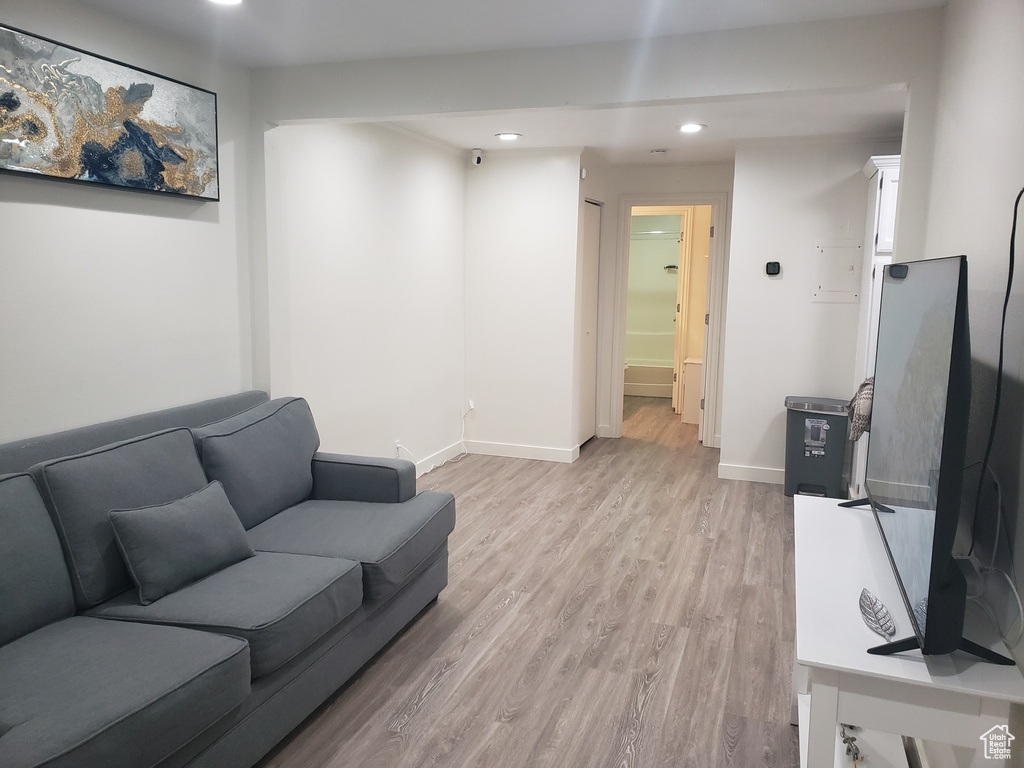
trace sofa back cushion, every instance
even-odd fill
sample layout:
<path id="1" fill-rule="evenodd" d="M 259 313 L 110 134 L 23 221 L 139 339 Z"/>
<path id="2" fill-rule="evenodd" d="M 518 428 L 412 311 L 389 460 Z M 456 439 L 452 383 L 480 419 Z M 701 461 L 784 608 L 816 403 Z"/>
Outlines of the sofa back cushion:
<path id="1" fill-rule="evenodd" d="M 81 427 L 59 432 L 24 438 L 0 445 L 0 474 L 26 472 L 36 464 L 66 456 L 74 455 L 133 438 L 173 428 L 201 426 L 241 412 L 269 398 L 264 391 L 253 390 Z"/>
<path id="2" fill-rule="evenodd" d="M 34 466 L 32 470 L 64 547 L 76 601 L 81 609 L 96 605 L 134 586 L 116 544 L 108 513 L 115 509 L 127 509 L 161 504 L 183 498 L 207 485 L 188 429 L 178 428 L 143 436 L 77 455 L 54 460 Z"/>
<path id="3" fill-rule="evenodd" d="M 75 608 L 69 577 L 56 532 L 32 478 L 26 474 L 0 476 L 0 646 L 51 623 L 73 615 Z"/>
<path id="4" fill-rule="evenodd" d="M 284 509 L 307 499 L 312 491 L 312 458 L 319 446 L 319 438 L 308 404 L 302 398 L 280 398 L 256 406 L 238 415 L 192 431 L 203 467 L 209 479 L 221 481 L 229 500 L 247 530 L 263 522 Z"/>

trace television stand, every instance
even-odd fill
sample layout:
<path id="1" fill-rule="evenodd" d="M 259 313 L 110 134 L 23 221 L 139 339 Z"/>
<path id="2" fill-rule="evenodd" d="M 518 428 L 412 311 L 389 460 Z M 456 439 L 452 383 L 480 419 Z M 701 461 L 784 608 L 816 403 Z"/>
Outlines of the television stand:
<path id="1" fill-rule="evenodd" d="M 861 498 L 859 499 L 855 499 L 839 503 L 838 506 L 842 508 L 854 508 L 867 507 L 871 504 L 868 498 Z"/>
<path id="2" fill-rule="evenodd" d="M 957 648 L 964 652 L 975 656 L 986 662 L 1007 666 L 1014 666 L 1015 662 L 1011 658 L 973 642 L 962 637 Z M 919 649 L 920 645 L 916 635 L 869 648 L 866 652 L 876 655 L 889 655 Z"/>
<path id="3" fill-rule="evenodd" d="M 865 626 L 858 607 L 860 592 L 866 587 L 888 606 L 900 633 L 908 631 L 911 625 L 871 510 L 839 507 L 839 500 L 806 496 L 794 496 L 794 522 L 796 589 L 796 662 L 793 681 L 799 712 L 802 765 L 817 768 L 843 764 L 843 745 L 836 739 L 837 723 L 851 723 L 879 735 L 898 734 L 978 750 L 984 748 L 980 737 L 994 727 L 1008 725 L 1011 704 L 1024 702 L 1024 678 L 1018 668 L 985 663 L 963 652 L 933 656 L 912 652 L 878 656 L 865 651 L 879 639 Z M 969 602 L 965 624 L 970 636 L 1000 653 L 1006 652 L 984 614 Z M 902 742 L 895 736 L 891 741 L 901 760 Z M 1020 752 L 1020 735 L 1013 749 Z"/>
<path id="4" fill-rule="evenodd" d="M 870 507 L 870 500 L 866 498 L 860 498 L 839 503 L 838 506 L 842 508 L 855 508 Z M 887 513 L 894 514 L 894 510 L 879 503 L 877 505 L 879 511 Z"/>

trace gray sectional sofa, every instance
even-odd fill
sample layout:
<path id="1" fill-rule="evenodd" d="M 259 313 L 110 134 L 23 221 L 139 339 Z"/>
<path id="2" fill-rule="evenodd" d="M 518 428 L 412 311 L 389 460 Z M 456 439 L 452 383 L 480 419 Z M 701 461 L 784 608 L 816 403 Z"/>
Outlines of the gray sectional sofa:
<path id="1" fill-rule="evenodd" d="M 247 393 L 0 446 L 0 766 L 7 768 L 230 768 L 252 765 L 333 693 L 432 601 L 447 584 L 447 539 L 456 522 L 453 496 L 436 492 L 416 493 L 414 467 L 408 462 L 321 453 L 312 414 L 304 400 Z"/>

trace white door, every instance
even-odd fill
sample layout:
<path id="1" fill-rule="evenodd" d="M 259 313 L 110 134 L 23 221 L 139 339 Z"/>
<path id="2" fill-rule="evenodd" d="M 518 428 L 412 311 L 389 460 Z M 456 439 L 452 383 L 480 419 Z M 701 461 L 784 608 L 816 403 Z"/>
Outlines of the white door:
<path id="1" fill-rule="evenodd" d="M 674 413 L 683 414 L 684 392 L 686 388 L 685 368 L 688 308 L 690 293 L 690 262 L 692 247 L 692 224 L 693 206 L 680 209 L 680 227 L 677 290 L 674 320 L 673 388 L 672 405 Z"/>
<path id="2" fill-rule="evenodd" d="M 596 434 L 597 388 L 597 353 L 598 291 L 599 254 L 601 221 L 601 205 L 587 201 L 584 207 L 584 229 L 581 253 L 581 272 L 582 276 L 580 301 L 581 305 L 581 342 L 578 444 L 581 445 Z"/>

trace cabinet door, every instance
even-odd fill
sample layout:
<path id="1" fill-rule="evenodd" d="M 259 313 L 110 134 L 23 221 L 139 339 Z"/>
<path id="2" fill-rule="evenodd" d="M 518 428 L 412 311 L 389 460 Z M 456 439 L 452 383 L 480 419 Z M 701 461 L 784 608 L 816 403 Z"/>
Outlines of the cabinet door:
<path id="1" fill-rule="evenodd" d="M 883 168 L 879 170 L 880 183 L 878 207 L 878 227 L 875 251 L 879 253 L 891 253 L 893 249 L 899 174 L 899 167 L 893 168 Z"/>

